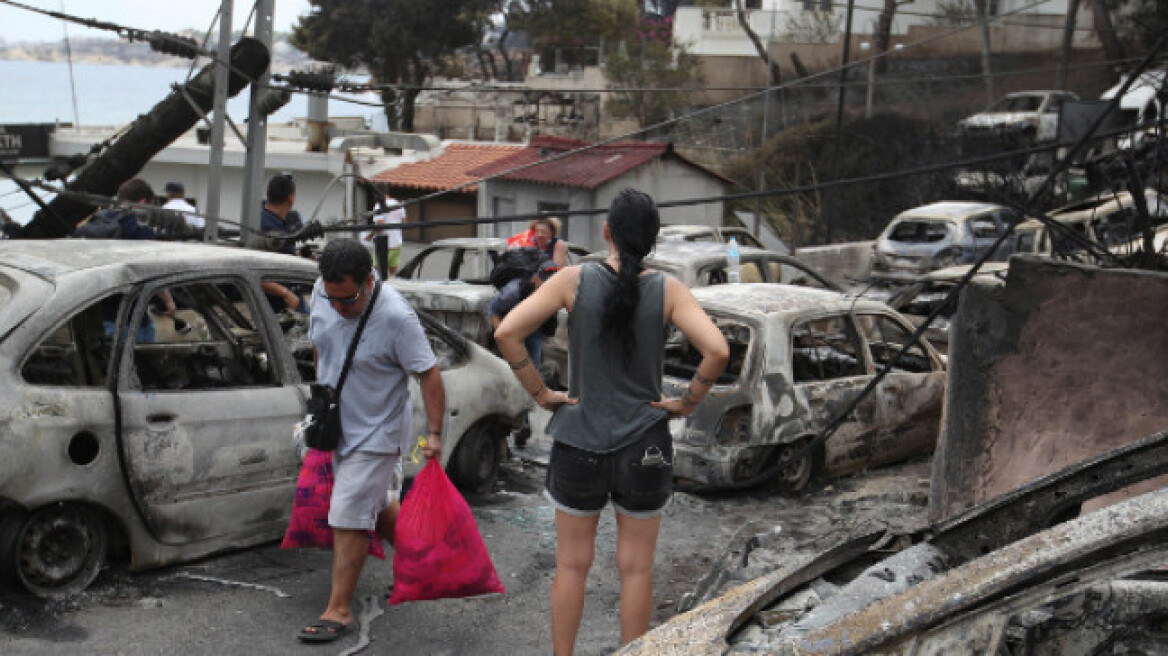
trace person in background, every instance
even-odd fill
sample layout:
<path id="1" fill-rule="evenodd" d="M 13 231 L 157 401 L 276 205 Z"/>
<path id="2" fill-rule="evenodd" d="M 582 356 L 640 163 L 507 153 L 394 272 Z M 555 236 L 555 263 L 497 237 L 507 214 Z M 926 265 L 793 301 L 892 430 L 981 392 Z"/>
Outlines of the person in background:
<path id="1" fill-rule="evenodd" d="M 567 244 L 558 238 L 561 227 L 560 219 L 553 217 L 542 217 L 531 221 L 528 229 L 507 239 L 508 248 L 529 247 L 537 247 L 561 267 L 565 266 L 567 262 Z"/>
<path id="2" fill-rule="evenodd" d="M 294 240 L 274 238 L 274 235 L 293 233 L 303 227 L 300 215 L 293 207 L 295 203 L 296 189 L 293 177 L 289 174 L 280 174 L 270 179 L 266 192 L 266 199 L 261 210 L 260 231 L 264 236 L 257 240 L 259 249 L 283 253 L 290 255 L 296 255 Z"/>
<path id="3" fill-rule="evenodd" d="M 333 456 L 335 481 L 327 520 L 334 534 L 332 582 L 328 605 L 318 620 L 300 629 L 299 639 L 309 642 L 330 642 L 345 634 L 355 621 L 350 604 L 369 549 L 367 531 L 372 530 L 392 545 L 398 509 L 400 458 L 411 442 L 412 414 L 409 387 L 410 375 L 418 379 L 429 429 L 424 453 L 428 459 L 440 458 L 445 393 L 440 370 L 421 322 L 409 303 L 391 287 L 376 279 L 369 251 L 358 240 L 346 238 L 329 241 L 318 258 L 320 275 L 313 292 L 318 301 L 313 304 L 308 335 L 316 350 L 317 382 L 336 387 L 350 344 L 366 308 L 370 314 L 339 399 L 342 436 Z M 374 300 L 374 288 L 381 287 Z"/>
<path id="4" fill-rule="evenodd" d="M 75 229 L 73 236 L 88 239 L 157 240 L 157 234 L 152 228 L 139 224 L 134 208 L 122 208 L 102 209 Z M 132 203 L 142 206 L 152 205 L 154 198 L 152 188 L 141 178 L 133 178 L 123 183 L 117 190 L 116 199 L 122 203 Z M 176 316 L 177 308 L 173 297 L 168 289 L 161 289 L 152 300 L 152 306 L 157 307 L 159 314 L 174 320 L 176 333 L 189 331 L 189 326 Z M 105 336 L 111 336 L 114 332 L 120 303 L 108 299 L 102 305 L 102 313 Z M 156 331 L 149 311 L 143 313 L 136 337 L 137 343 L 150 343 L 155 341 Z"/>
<path id="5" fill-rule="evenodd" d="M 550 260 L 545 260 L 529 278 L 517 277 L 506 283 L 492 299 L 488 307 L 488 313 L 493 330 L 498 328 L 503 319 L 522 301 L 528 297 L 562 267 Z M 538 372 L 542 359 L 542 349 L 545 335 L 542 330 L 537 329 L 525 338 L 524 344 L 533 364 Z"/>
<path id="6" fill-rule="evenodd" d="M 401 228 L 387 228 L 378 230 L 370 230 L 363 235 L 363 239 L 368 242 L 372 242 L 376 236 L 385 235 L 388 239 L 388 252 L 386 265 L 389 275 L 395 275 L 400 265 L 401 251 L 403 240 Z M 379 224 L 398 224 L 406 222 L 406 213 L 396 200 L 387 194 L 384 198 L 383 203 L 379 205 L 379 212 L 372 217 L 373 222 Z"/>
<path id="7" fill-rule="evenodd" d="M 626 188 L 613 200 L 602 234 L 609 247 L 608 261 L 564 268 L 508 314 L 494 333 L 499 349 L 520 382 L 540 406 L 554 413 L 546 429 L 554 439 L 548 467 L 546 495 L 556 509 L 556 569 L 551 591 L 551 618 L 554 654 L 571 656 L 583 614 L 586 579 L 593 561 L 599 515 L 611 499 L 617 521 L 617 563 L 621 584 L 620 608 L 621 644 L 627 644 L 647 632 L 653 610 L 652 571 L 662 512 L 671 499 L 673 449 L 668 419 L 690 414 L 710 390 L 726 365 L 729 350 L 725 339 L 683 283 L 662 273 L 643 270 L 642 260 L 653 248 L 661 222 L 653 200 L 642 192 Z M 569 311 L 569 393 L 551 391 L 543 382 L 524 349 L 523 339 L 562 307 Z M 675 325 L 703 357 L 682 398 L 661 398 L 665 326 Z"/>
<path id="8" fill-rule="evenodd" d="M 173 210 L 181 213 L 186 224 L 194 234 L 201 235 L 205 227 L 205 219 L 198 212 L 197 208 L 186 200 L 184 185 L 180 182 L 167 182 L 164 188 L 167 201 L 162 205 L 163 209 Z"/>

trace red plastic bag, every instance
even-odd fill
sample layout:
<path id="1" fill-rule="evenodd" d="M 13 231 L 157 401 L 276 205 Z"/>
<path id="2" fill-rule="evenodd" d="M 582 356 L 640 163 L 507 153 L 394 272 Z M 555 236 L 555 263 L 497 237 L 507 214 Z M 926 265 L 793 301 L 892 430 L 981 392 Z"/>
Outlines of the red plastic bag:
<path id="1" fill-rule="evenodd" d="M 332 451 L 319 451 L 311 448 L 306 455 L 298 479 L 293 504 L 292 516 L 280 548 L 310 548 L 333 549 L 333 533 L 327 521 L 331 495 L 334 486 L 333 455 Z M 385 560 L 386 556 L 380 539 L 374 531 L 369 531 L 370 546 L 369 554 Z"/>
<path id="2" fill-rule="evenodd" d="M 503 593 L 504 589 L 489 556 L 469 507 L 450 481 L 436 460 L 430 460 L 416 477 L 410 492 L 406 497 L 396 524 L 393 565 L 394 579 L 390 605 L 411 601 L 466 597 L 490 593 Z"/>

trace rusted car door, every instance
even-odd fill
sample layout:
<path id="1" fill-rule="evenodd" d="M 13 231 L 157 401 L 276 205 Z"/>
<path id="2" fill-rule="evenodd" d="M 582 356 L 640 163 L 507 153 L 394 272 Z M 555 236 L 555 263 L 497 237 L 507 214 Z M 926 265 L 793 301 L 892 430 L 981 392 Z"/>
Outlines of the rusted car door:
<path id="1" fill-rule="evenodd" d="M 128 482 L 139 510 L 157 539 L 166 544 L 184 544 L 224 535 L 277 537 L 286 525 L 299 465 L 291 443 L 292 426 L 304 415 L 304 401 L 295 372 L 285 365 L 292 357 L 276 351 L 285 348 L 265 327 L 271 312 L 261 311 L 261 294 L 245 279 L 236 277 L 204 278 L 183 280 L 142 290 L 118 324 L 123 333 L 117 385 L 120 420 L 119 444 Z M 160 289 L 168 289 L 178 307 L 179 325 L 149 308 Z M 142 326 L 153 324 L 154 335 L 142 334 Z"/>
<path id="2" fill-rule="evenodd" d="M 797 393 L 802 394 L 808 414 L 807 424 L 817 431 L 845 409 L 870 380 L 870 369 L 864 355 L 864 350 L 850 318 L 842 314 L 833 314 L 811 319 L 804 319 L 792 325 L 791 372 Z M 872 438 L 880 423 L 879 406 L 875 397 L 868 395 L 825 444 L 825 468 L 832 477 L 868 466 L 873 458 Z"/>
<path id="3" fill-rule="evenodd" d="M 878 404 L 879 429 L 872 434 L 872 464 L 876 465 L 899 461 L 916 454 L 931 452 L 935 446 L 938 435 L 946 378 L 941 361 L 922 341 L 909 349 L 872 393 Z M 913 327 L 890 314 L 858 314 L 855 321 L 877 371 L 894 359 L 913 331 Z"/>

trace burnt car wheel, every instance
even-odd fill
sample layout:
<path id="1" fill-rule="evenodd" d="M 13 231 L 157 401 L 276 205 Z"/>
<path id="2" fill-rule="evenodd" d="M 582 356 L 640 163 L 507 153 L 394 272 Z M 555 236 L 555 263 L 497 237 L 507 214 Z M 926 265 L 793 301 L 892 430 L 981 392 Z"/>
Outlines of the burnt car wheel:
<path id="1" fill-rule="evenodd" d="M 58 504 L 42 508 L 28 515 L 10 514 L 0 522 L 0 569 L 7 584 L 15 584 L 40 597 L 56 597 L 72 595 L 85 589 L 96 577 L 105 559 L 107 543 L 107 535 L 101 519 L 90 509 L 74 504 Z"/>
<path id="2" fill-rule="evenodd" d="M 467 493 L 484 494 L 491 491 L 497 478 L 500 461 L 498 440 L 488 426 L 480 424 L 473 427 L 464 434 L 452 458 L 451 465 L 452 477 L 457 486 Z"/>
<path id="3" fill-rule="evenodd" d="M 793 462 L 780 468 L 775 475 L 775 482 L 781 489 L 789 491 L 798 491 L 803 489 L 811 480 L 815 472 L 816 458 L 816 448 L 804 453 Z M 811 442 L 810 438 L 805 438 L 795 442 L 782 445 L 776 449 L 775 463 L 790 459 L 804 449 Z"/>

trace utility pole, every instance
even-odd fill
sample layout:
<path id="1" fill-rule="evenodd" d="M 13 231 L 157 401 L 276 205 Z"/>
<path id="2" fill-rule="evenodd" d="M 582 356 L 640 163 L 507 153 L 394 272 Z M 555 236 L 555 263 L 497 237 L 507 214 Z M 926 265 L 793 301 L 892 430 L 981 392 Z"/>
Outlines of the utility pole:
<path id="1" fill-rule="evenodd" d="M 764 101 L 762 123 L 762 149 L 765 153 L 768 135 L 768 123 L 772 80 L 770 64 L 773 60 L 770 51 L 774 42 L 776 8 L 773 3 L 770 8 L 770 30 L 766 46 L 768 54 L 766 82 L 766 90 L 764 96 Z M 755 213 L 753 231 L 756 236 L 761 233 L 762 210 L 762 201 L 761 197 L 755 200 Z M 760 192 L 766 190 L 766 164 L 764 160 L 759 167 L 759 175 L 758 188 Z"/>
<path id="2" fill-rule="evenodd" d="M 833 154 L 833 173 L 832 180 L 836 182 L 839 178 L 839 165 L 840 143 L 842 139 L 842 127 L 849 59 L 850 55 L 850 43 L 852 36 L 852 23 L 855 0 L 848 0 L 845 31 L 842 51 L 839 88 Z M 825 226 L 825 240 L 828 244 L 832 243 L 833 233 L 833 214 L 837 203 L 833 200 L 837 194 L 827 194 L 827 211 L 821 211 Z"/>
<path id="3" fill-rule="evenodd" d="M 262 73 L 251 87 L 241 210 L 240 217 L 242 243 L 247 246 L 255 241 L 254 233 L 248 230 L 259 230 L 259 199 L 263 196 L 268 114 L 260 110 L 260 102 L 270 81 L 270 65 Z M 255 20 L 254 37 L 271 51 L 273 35 L 273 16 L 275 0 L 255 0 Z"/>
<path id="4" fill-rule="evenodd" d="M 985 76 L 987 95 L 987 106 L 993 103 L 996 99 L 991 68 L 991 46 L 989 26 L 988 0 L 975 0 L 981 24 L 982 50 L 981 56 L 983 76 Z"/>
<path id="5" fill-rule="evenodd" d="M 222 0 L 219 11 L 219 33 L 213 100 L 213 116 L 211 138 L 211 148 L 208 166 L 208 195 L 206 209 L 206 222 L 204 238 L 207 242 L 217 240 L 221 195 L 221 181 L 225 124 L 226 118 L 226 103 L 228 95 L 229 67 L 232 30 L 233 0 Z"/>

